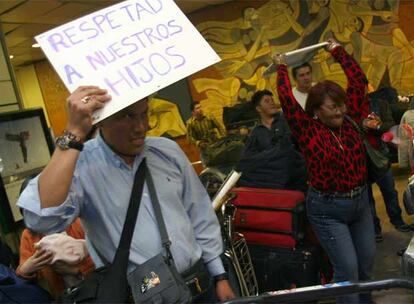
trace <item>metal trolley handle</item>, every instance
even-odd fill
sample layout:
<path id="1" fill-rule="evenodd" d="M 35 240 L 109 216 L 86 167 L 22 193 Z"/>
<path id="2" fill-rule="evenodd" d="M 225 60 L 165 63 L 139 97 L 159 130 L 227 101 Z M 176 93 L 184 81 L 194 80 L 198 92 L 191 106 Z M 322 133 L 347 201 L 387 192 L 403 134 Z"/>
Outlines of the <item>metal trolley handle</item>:
<path id="1" fill-rule="evenodd" d="M 392 278 L 394 279 L 360 282 L 343 282 L 324 285 L 311 286 L 289 290 L 284 290 L 269 292 L 263 294 L 255 297 L 240 298 L 225 302 L 225 304 L 266 303 L 292 303 L 304 301 L 310 301 L 350 294 L 372 291 L 385 290 L 396 288 L 400 288 L 414 290 L 414 280 L 410 278 Z"/>

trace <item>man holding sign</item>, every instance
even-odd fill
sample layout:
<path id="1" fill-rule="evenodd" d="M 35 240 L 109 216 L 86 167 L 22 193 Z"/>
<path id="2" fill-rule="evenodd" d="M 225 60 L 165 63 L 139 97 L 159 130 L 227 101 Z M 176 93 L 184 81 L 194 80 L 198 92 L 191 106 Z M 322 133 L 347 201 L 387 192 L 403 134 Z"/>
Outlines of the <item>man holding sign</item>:
<path id="1" fill-rule="evenodd" d="M 88 239 L 92 244 L 91 255 L 98 266 L 103 264 L 98 255 L 92 254 L 95 250 L 108 261 L 112 261 L 117 248 L 135 173 L 144 156 L 153 177 L 164 218 L 172 244 L 171 248 L 178 271 L 183 273 L 201 258 L 204 262 L 210 274 L 214 278 L 217 297 L 220 301 L 231 299 L 234 295 L 229 285 L 220 257 L 222 250 L 222 242 L 219 225 L 208 196 L 189 162 L 176 143 L 164 138 L 145 138 L 148 127 L 148 101 L 144 99 L 109 117 L 99 124 L 100 134 L 95 139 L 82 143 L 92 127 L 92 114 L 111 99 L 106 90 L 93 86 L 79 87 L 68 99 L 69 119 L 66 133 L 57 140 L 57 148 L 49 164 L 38 177 L 32 180 L 20 198 L 19 204 L 24 210 L 26 224 L 31 229 L 44 233 L 60 232 L 77 217 L 81 217 Z M 129 257 L 129 271 L 162 251 L 159 230 L 148 194 L 145 188 Z M 210 294 L 199 301 L 209 303 L 215 299 Z"/>
<path id="2" fill-rule="evenodd" d="M 153 178 L 162 213 L 171 243 L 171 252 L 177 269 L 182 275 L 197 302 L 208 303 L 232 299 L 234 295 L 230 287 L 220 257 L 223 250 L 220 228 L 209 198 L 187 158 L 175 142 L 162 138 L 145 138 L 148 127 L 148 95 L 220 60 L 211 48 L 172 0 L 129 0 L 117 4 L 71 22 L 36 37 L 42 48 L 69 90 L 73 92 L 67 100 L 68 110 L 68 122 L 66 132 L 56 140 L 57 148 L 50 162 L 38 177 L 32 180 L 21 196 L 18 205 L 24 209 L 26 225 L 35 231 L 49 233 L 61 231 L 77 217 L 81 218 L 87 236 L 89 251 L 98 268 L 104 260 L 113 261 L 118 245 L 126 215 L 135 173 L 144 158 Z M 128 268 L 128 273 L 163 251 L 159 228 L 147 187 L 145 185 L 130 249 Z M 199 269 L 192 273 L 193 265 L 206 265 L 207 271 L 201 270 L 216 282 L 204 290 Z M 96 122 L 101 133 L 96 138 L 82 144 L 92 127 Z M 188 49 L 188 41 L 192 42 L 192 47 Z M 97 86 L 84 86 L 90 82 Z M 143 282 L 132 282 L 134 286 Z"/>

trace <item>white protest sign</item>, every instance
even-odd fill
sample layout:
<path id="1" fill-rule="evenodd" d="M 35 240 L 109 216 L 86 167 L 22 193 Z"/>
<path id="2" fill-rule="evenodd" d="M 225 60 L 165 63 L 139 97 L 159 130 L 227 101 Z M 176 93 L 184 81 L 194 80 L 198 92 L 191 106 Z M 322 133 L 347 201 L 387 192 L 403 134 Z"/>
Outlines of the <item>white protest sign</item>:
<path id="1" fill-rule="evenodd" d="M 196 29 L 172 0 L 128 0 L 96 12 L 63 25 L 37 36 L 36 40 L 71 93 L 80 85 L 94 85 L 107 89 L 112 97 L 112 101 L 94 115 L 94 123 L 101 120 L 137 101 L 169 85 L 219 61 L 219 57 Z"/>

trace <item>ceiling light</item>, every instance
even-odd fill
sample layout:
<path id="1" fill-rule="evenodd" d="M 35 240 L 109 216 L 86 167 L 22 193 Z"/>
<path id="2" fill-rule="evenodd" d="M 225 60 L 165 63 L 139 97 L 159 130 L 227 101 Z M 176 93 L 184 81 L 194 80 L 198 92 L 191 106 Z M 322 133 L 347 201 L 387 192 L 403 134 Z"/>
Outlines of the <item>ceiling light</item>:
<path id="1" fill-rule="evenodd" d="M 9 58 L 12 59 L 14 58 L 14 55 L 9 55 Z"/>
<path id="2" fill-rule="evenodd" d="M 35 43 L 31 45 L 33 46 L 31 47 L 36 48 L 40 48 L 40 44 L 36 43 Z"/>

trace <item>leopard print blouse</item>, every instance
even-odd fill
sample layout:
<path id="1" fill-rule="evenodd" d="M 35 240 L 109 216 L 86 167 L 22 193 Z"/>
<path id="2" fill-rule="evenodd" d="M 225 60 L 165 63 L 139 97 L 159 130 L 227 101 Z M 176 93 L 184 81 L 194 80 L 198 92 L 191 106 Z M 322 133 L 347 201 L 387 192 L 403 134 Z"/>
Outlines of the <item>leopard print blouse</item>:
<path id="1" fill-rule="evenodd" d="M 362 141 L 358 133 L 348 120 L 344 121 L 341 132 L 330 128 L 318 120 L 311 117 L 306 113 L 295 99 L 293 95 L 286 65 L 278 65 L 277 89 L 280 102 L 286 118 L 293 134 L 297 139 L 302 153 L 306 161 L 310 186 L 324 192 L 346 192 L 358 186 L 365 184 L 367 172 L 365 153 Z M 363 117 L 366 117 L 369 111 L 369 105 L 366 90 L 367 80 L 358 63 L 339 46 L 332 51 L 333 57 L 340 63 L 347 77 L 348 82 L 347 91 L 347 113 L 355 122 L 360 123 Z M 338 141 L 335 136 L 341 141 L 342 147 L 338 146 Z"/>

